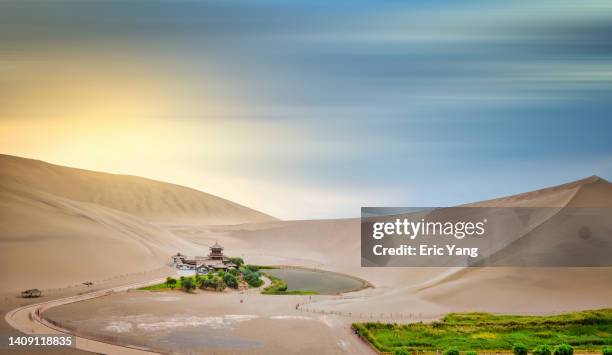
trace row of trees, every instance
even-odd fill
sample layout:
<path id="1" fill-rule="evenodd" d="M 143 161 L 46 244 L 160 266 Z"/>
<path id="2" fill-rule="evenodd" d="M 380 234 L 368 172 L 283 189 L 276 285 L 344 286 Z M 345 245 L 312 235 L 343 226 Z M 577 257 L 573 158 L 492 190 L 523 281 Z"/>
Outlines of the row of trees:
<path id="1" fill-rule="evenodd" d="M 561 344 L 552 349 L 546 344 L 542 344 L 533 349 L 532 354 L 535 355 L 550 355 L 554 353 L 554 355 L 572 355 L 574 350 L 572 346 L 568 344 Z M 513 353 L 516 355 L 528 355 L 529 350 L 523 343 L 518 343 L 513 346 Z"/>
<path id="2" fill-rule="evenodd" d="M 239 284 L 239 274 L 237 270 L 231 270 L 228 272 L 221 271 L 208 273 L 204 276 L 197 274 L 192 278 L 190 277 L 181 277 L 181 288 L 186 291 L 189 292 L 198 288 L 218 291 L 222 291 L 228 287 L 237 289 Z"/>
<path id="3" fill-rule="evenodd" d="M 263 283 L 259 270 L 259 266 L 253 265 L 245 265 L 242 258 L 237 257 L 235 258 L 229 258 L 231 262 L 238 266 L 239 269 L 231 269 L 227 271 L 223 271 L 211 272 L 203 276 L 198 274 L 193 277 L 187 277 L 181 276 L 179 280 L 175 279 L 168 276 L 165 283 L 168 288 L 176 288 L 177 286 L 189 293 L 197 288 L 221 291 L 228 287 L 235 289 L 239 287 L 240 280 L 242 279 L 251 287 L 260 287 Z"/>
<path id="4" fill-rule="evenodd" d="M 568 344 L 561 344 L 551 349 L 548 345 L 543 344 L 536 347 L 531 353 L 534 355 L 573 355 L 574 350 L 572 346 Z M 514 355 L 528 355 L 529 350 L 525 345 L 518 343 L 513 346 L 513 351 Z M 443 352 L 443 355 L 460 355 L 460 350 L 453 348 L 449 348 Z M 406 349 L 401 349 L 394 351 L 394 355 L 408 355 L 411 353 Z M 612 348 L 609 347 L 602 350 L 602 355 L 612 355 Z M 468 351 L 463 355 L 477 355 L 477 352 L 473 351 Z"/>
<path id="5" fill-rule="evenodd" d="M 239 285 L 239 279 L 240 275 L 238 271 L 234 269 L 227 272 L 221 271 L 214 273 L 209 273 L 205 276 L 200 278 L 199 283 L 201 289 L 212 289 L 218 291 L 222 291 L 228 287 L 235 289 L 237 289 Z M 200 276 L 196 274 L 196 279 Z"/>

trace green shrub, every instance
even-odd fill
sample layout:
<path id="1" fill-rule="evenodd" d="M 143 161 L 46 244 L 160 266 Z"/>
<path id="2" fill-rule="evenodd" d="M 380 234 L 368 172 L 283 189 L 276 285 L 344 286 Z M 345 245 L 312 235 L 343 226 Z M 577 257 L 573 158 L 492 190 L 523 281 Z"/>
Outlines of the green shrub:
<path id="1" fill-rule="evenodd" d="M 244 260 L 242 258 L 238 257 L 233 257 L 229 258 L 229 261 L 234 264 L 238 267 L 240 267 L 244 264 Z"/>
<path id="2" fill-rule="evenodd" d="M 536 347 L 533 351 L 533 355 L 551 355 L 551 351 L 548 345 L 543 344 Z"/>
<path id="3" fill-rule="evenodd" d="M 244 280 L 248 283 L 250 287 L 258 287 L 258 284 L 259 274 L 250 270 L 250 269 L 245 266 L 240 267 L 240 271 L 243 275 Z"/>
<path id="4" fill-rule="evenodd" d="M 263 280 L 261 280 L 260 275 L 259 273 L 255 272 L 251 272 L 244 275 L 244 277 L 245 281 L 252 287 L 258 287 L 262 285 L 263 284 Z"/>
<path id="5" fill-rule="evenodd" d="M 397 349 L 393 351 L 393 354 L 396 355 L 410 355 L 410 353 L 407 349 L 403 348 L 399 349 Z"/>
<path id="6" fill-rule="evenodd" d="M 219 274 L 214 274 L 210 273 L 205 277 L 201 279 L 200 286 L 201 289 L 212 289 L 218 291 L 222 291 L 229 285 L 225 281 L 225 277 L 229 276 L 230 277 L 234 277 L 229 274 L 224 274 L 223 278 L 218 275 Z M 237 280 L 236 283 L 237 285 Z"/>
<path id="7" fill-rule="evenodd" d="M 443 353 L 443 355 L 460 355 L 460 351 L 455 348 L 447 348 Z"/>
<path id="8" fill-rule="evenodd" d="M 228 287 L 236 289 L 238 288 L 238 282 L 237 278 L 233 275 L 229 273 L 227 273 L 223 276 L 223 280 L 227 285 Z"/>
<path id="9" fill-rule="evenodd" d="M 477 355 L 477 352 L 475 351 L 468 351 L 464 354 L 467 355 Z"/>
<path id="10" fill-rule="evenodd" d="M 612 355 L 612 347 L 607 347 L 603 349 L 602 350 L 602 355 Z"/>
<path id="11" fill-rule="evenodd" d="M 571 345 L 567 344 L 561 344 L 554 348 L 554 355 L 573 355 L 573 348 Z"/>
<path id="12" fill-rule="evenodd" d="M 513 353 L 516 355 L 526 355 L 528 354 L 528 350 L 527 348 L 524 344 L 520 343 L 517 343 L 513 345 Z"/>
<path id="13" fill-rule="evenodd" d="M 196 287 L 193 281 L 192 280 L 187 278 L 182 281 L 181 286 L 186 292 L 190 292 L 192 290 L 196 288 Z"/>
<path id="14" fill-rule="evenodd" d="M 213 287 L 213 283 L 212 278 L 208 277 L 206 277 L 202 279 L 200 283 L 200 288 L 203 289 L 211 288 Z"/>
<path id="15" fill-rule="evenodd" d="M 262 294 L 286 294 L 287 288 L 288 288 L 286 282 L 283 280 L 274 276 L 268 274 L 264 274 L 271 280 L 271 285 L 267 287 L 263 290 Z"/>
<path id="16" fill-rule="evenodd" d="M 215 290 L 218 291 L 223 291 L 227 286 L 227 284 L 222 280 L 224 279 L 218 279 L 214 281 L 216 281 Z"/>
<path id="17" fill-rule="evenodd" d="M 171 277 L 167 277 L 165 282 L 168 287 L 173 288 L 174 288 L 177 282 L 177 280 Z"/>

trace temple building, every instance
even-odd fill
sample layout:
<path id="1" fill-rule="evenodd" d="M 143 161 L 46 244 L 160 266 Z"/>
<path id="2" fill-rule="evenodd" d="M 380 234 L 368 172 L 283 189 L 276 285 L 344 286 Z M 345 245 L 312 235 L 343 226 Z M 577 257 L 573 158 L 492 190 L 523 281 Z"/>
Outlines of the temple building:
<path id="1" fill-rule="evenodd" d="M 211 271 L 225 270 L 238 268 L 235 264 L 231 262 L 229 258 L 223 255 L 224 248 L 216 242 L 214 245 L 209 247 L 209 254 L 206 256 L 196 256 L 192 259 L 187 258 L 184 254 L 178 253 L 172 257 L 174 266 L 180 270 L 193 270 L 199 274 L 205 274 Z"/>
<path id="2" fill-rule="evenodd" d="M 217 243 L 216 243 L 208 249 L 210 249 L 210 251 L 209 258 L 215 260 L 222 260 L 224 259 L 223 252 L 223 247 Z"/>

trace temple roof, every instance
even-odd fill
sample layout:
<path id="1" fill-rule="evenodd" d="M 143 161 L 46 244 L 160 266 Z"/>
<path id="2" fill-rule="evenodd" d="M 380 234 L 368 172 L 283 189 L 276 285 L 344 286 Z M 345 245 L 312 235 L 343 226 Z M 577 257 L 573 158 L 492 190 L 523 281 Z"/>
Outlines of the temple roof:
<path id="1" fill-rule="evenodd" d="M 215 243 L 214 245 L 209 248 L 211 249 L 223 249 L 223 247 L 216 242 Z"/>

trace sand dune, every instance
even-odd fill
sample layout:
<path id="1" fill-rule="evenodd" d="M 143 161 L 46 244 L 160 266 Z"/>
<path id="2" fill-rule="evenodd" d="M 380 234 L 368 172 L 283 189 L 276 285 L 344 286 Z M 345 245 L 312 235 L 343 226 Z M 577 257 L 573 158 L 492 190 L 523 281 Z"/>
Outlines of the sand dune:
<path id="1" fill-rule="evenodd" d="M 0 192 L 0 224 L 2 228 L 0 235 L 0 242 L 2 253 L 0 260 L 0 274 L 6 290 L 16 290 L 35 287 L 40 288 L 64 287 L 87 281 L 96 282 L 109 277 L 158 268 L 166 262 L 169 254 L 178 250 L 192 250 L 190 244 L 136 217 L 98 205 L 66 199 L 42 192 L 25 190 L 13 184 L 4 183 Z"/>
<path id="2" fill-rule="evenodd" d="M 428 314 L 437 314 L 452 310 L 465 310 L 476 309 L 494 311 L 535 311 L 550 312 L 558 310 L 611 306 L 612 292 L 612 268 L 515 268 L 511 267 L 477 268 L 412 267 L 404 268 L 360 268 L 360 228 L 358 219 L 274 222 L 254 225 L 244 225 L 232 227 L 193 228 L 176 226 L 172 232 L 195 243 L 209 243 L 216 240 L 221 241 L 231 249 L 255 262 L 311 266 L 350 274 L 364 278 L 377 287 L 348 296 L 351 300 L 330 301 L 317 305 L 325 309 L 359 313 L 366 309 L 373 313 L 410 312 Z M 602 207 L 612 205 L 612 184 L 598 177 L 590 177 L 575 182 L 512 196 L 471 204 L 467 206 L 508 207 L 556 207 L 555 212 L 565 207 Z M 558 257 L 570 255 L 576 248 L 562 248 L 553 240 L 546 243 Z M 544 213 L 532 222 L 534 228 L 547 223 L 554 214 Z M 524 236 L 529 235 L 530 228 L 525 228 Z M 609 242 L 609 236 L 602 236 L 603 240 Z"/>
<path id="3" fill-rule="evenodd" d="M 570 205 L 571 202 L 574 207 L 596 207 L 609 206 L 612 202 L 610 194 L 612 193 L 609 182 L 597 176 L 591 176 L 586 178 L 564 184 L 523 193 L 499 198 L 466 204 L 463 206 L 484 207 L 562 207 Z M 582 197 L 577 197 L 579 191 Z"/>
<path id="4" fill-rule="evenodd" d="M 0 154 L 0 185 L 10 183 L 20 185 L 26 190 L 39 191 L 75 201 L 91 203 L 125 212 L 144 219 L 159 222 L 206 224 L 230 224 L 271 221 L 275 218 L 224 199 L 199 191 L 181 186 L 134 176 L 111 174 L 59 166 L 40 161 Z"/>
<path id="5" fill-rule="evenodd" d="M 549 311 L 609 307 L 612 296 L 612 267 L 557 267 L 547 268 L 477 267 L 459 269 L 418 286 L 416 294 L 421 298 L 452 309 L 495 310 L 509 312 L 514 310 L 533 311 Z M 612 208 L 612 184 L 601 178 L 593 176 L 575 182 L 513 196 L 472 204 L 472 206 L 527 207 L 549 207 L 572 208 L 577 207 Z M 558 228 L 569 228 L 556 214 L 536 227 L 545 230 L 538 235 L 555 235 L 559 237 L 545 240 L 537 239 L 538 233 L 527 233 L 516 243 L 527 243 L 532 257 L 538 257 L 538 253 L 547 253 L 546 257 L 569 258 L 579 256 L 584 244 L 579 235 L 568 238 L 568 234 Z M 601 225 L 593 235 L 600 247 L 601 256 L 589 249 L 594 258 L 606 256 L 612 242 L 612 236 L 607 225 Z M 501 252 L 498 257 L 502 258 L 512 254 L 514 245 Z M 601 222 L 610 224 L 607 220 Z"/>
<path id="6" fill-rule="evenodd" d="M 87 281 L 96 281 L 119 275 L 153 269 L 168 263 L 170 255 L 180 250 L 192 254 L 200 254 L 202 250 L 150 222 L 177 221 L 184 223 L 210 224 L 219 223 L 239 223 L 272 220 L 269 216 L 217 197 L 179 186 L 136 177 L 115 175 L 62 167 L 38 161 L 4 155 L 0 155 L 0 243 L 2 254 L 0 261 L 0 275 L 6 291 L 33 287 L 42 288 L 64 287 Z"/>
<path id="7" fill-rule="evenodd" d="M 360 225 L 358 219 L 306 221 L 276 221 L 268 216 L 199 191 L 141 178 L 98 173 L 62 167 L 20 158 L 0 156 L 0 212 L 2 256 L 0 263 L 2 279 L 10 281 L 11 289 L 30 287 L 57 287 L 66 284 L 154 268 L 168 262 L 168 256 L 177 251 L 201 255 L 215 241 L 222 243 L 229 254 L 244 257 L 251 263 L 300 265 L 342 272 L 364 278 L 377 287 L 356 293 L 343 300 L 326 302 L 319 307 L 357 312 L 367 309 L 373 312 L 415 311 L 435 313 L 456 309 L 485 308 L 490 311 L 503 310 L 522 304 L 525 310 L 537 303 L 539 310 L 588 307 L 607 305 L 612 297 L 612 268 L 398 268 L 362 268 L 360 264 Z M 526 193 L 467 205 L 471 206 L 574 207 L 612 207 L 612 184 L 598 177 L 591 177 L 579 181 Z M 244 224 L 217 225 L 230 222 Z M 556 304 L 545 300 L 556 299 Z"/>

